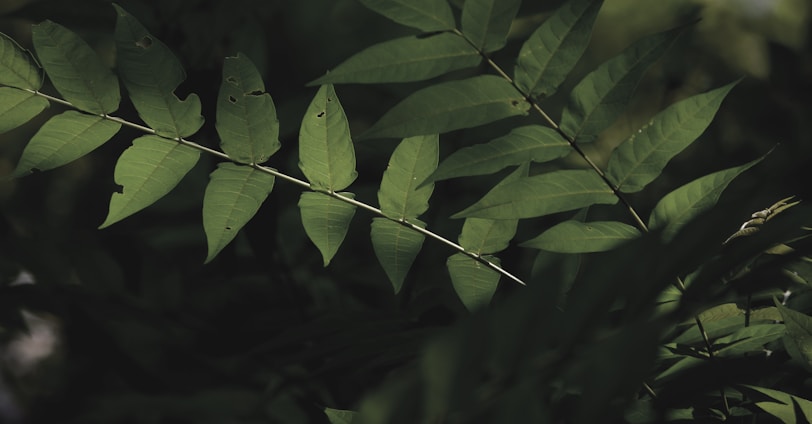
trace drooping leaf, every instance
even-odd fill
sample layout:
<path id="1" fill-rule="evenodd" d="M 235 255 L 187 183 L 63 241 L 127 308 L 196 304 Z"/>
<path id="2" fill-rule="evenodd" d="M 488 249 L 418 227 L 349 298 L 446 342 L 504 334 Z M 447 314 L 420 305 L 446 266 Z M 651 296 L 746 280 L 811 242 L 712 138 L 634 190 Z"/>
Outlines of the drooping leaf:
<path id="1" fill-rule="evenodd" d="M 123 187 L 123 192 L 112 194 L 107 218 L 99 228 L 105 228 L 131 215 L 152 204 L 171 191 L 198 161 L 200 153 L 195 149 L 151 134 L 134 139 L 132 146 L 125 150 L 119 158 L 114 171 L 115 182 Z"/>
<path id="2" fill-rule="evenodd" d="M 208 243 L 208 254 L 206 260 L 208 262 L 215 258 L 218 253 L 235 238 L 238 232 L 256 213 L 273 188 L 274 182 L 274 176 L 247 166 L 241 166 L 231 163 L 220 163 L 215 171 L 211 173 L 209 183 L 206 188 L 203 204 L 203 224 Z"/>
<path id="3" fill-rule="evenodd" d="M 776 301 L 777 306 L 784 322 L 787 332 L 784 343 L 788 351 L 792 357 L 798 360 L 808 369 L 812 370 L 812 317 L 786 307 Z"/>
<path id="4" fill-rule="evenodd" d="M 680 187 L 663 197 L 657 204 L 651 214 L 648 225 L 652 229 L 664 227 L 663 238 L 669 239 L 684 225 L 694 217 L 716 204 L 724 189 L 740 174 L 761 161 L 763 157 L 740 166 L 731 168 L 713 173 L 697 179 Z"/>
<path id="5" fill-rule="evenodd" d="M 75 33 L 56 23 L 47 20 L 32 27 L 32 40 L 41 63 L 54 86 L 65 99 L 81 110 L 96 114 L 108 114 L 117 110 L 120 100 L 118 80 L 111 70 L 101 60 L 92 48 Z"/>
<path id="6" fill-rule="evenodd" d="M 274 104 L 270 94 L 266 93 L 264 84 L 258 71 L 252 62 L 246 56 L 239 54 L 233 57 L 227 57 L 224 64 L 222 81 L 218 96 L 216 129 L 221 140 L 221 146 L 224 152 L 237 162 L 248 164 L 256 164 L 263 163 L 281 147 L 278 139 L 279 125 Z"/>
<path id="7" fill-rule="evenodd" d="M 375 254 L 392 284 L 396 294 L 402 287 L 405 278 L 422 246 L 425 236 L 386 218 L 375 217 L 371 226 L 371 238 Z M 425 226 L 416 219 L 411 220 L 415 225 Z"/>
<path id="8" fill-rule="evenodd" d="M 395 150 L 383 175 L 378 195 L 381 211 L 390 218 L 410 220 L 417 217 L 428 209 L 428 202 L 433 190 L 433 184 L 423 185 L 418 188 L 419 184 L 437 168 L 439 149 L 439 135 L 435 135 L 417 136 L 404 139 Z"/>
<path id="9" fill-rule="evenodd" d="M 576 0 L 566 2 L 535 31 L 523 45 L 518 56 L 514 73 L 517 87 L 535 97 L 548 97 L 554 93 L 578 61 L 588 45 L 595 18 L 602 4 L 601 0 Z"/>
<path id="10" fill-rule="evenodd" d="M 355 411 L 343 410 L 329 408 L 325 408 L 324 412 L 331 424 L 352 424 L 354 419 L 357 414 Z"/>
<path id="11" fill-rule="evenodd" d="M 49 102 L 44 98 L 33 93 L 10 87 L 0 87 L 0 98 L 3 100 L 0 103 L 0 134 L 15 128 L 31 120 L 49 106 Z"/>
<path id="12" fill-rule="evenodd" d="M 454 70 L 475 67 L 480 63 L 481 57 L 463 37 L 450 33 L 441 33 L 427 37 L 408 36 L 376 44 L 354 55 L 323 76 L 309 83 L 308 85 L 318 85 L 328 83 L 374 83 L 419 81 L 432 78 Z"/>
<path id="13" fill-rule="evenodd" d="M 522 0 L 470 0 L 465 2 L 462 12 L 461 24 L 463 34 L 479 49 L 486 52 L 491 52 L 501 49 L 506 43 L 506 39 L 512 22 L 518 11 Z"/>
<path id="14" fill-rule="evenodd" d="M 468 217 L 475 217 L 497 219 L 511 219 L 536 217 L 575 209 L 596 204 L 615 204 L 618 199 L 600 177 L 591 170 L 561 170 L 524 178 L 494 189 L 472 206 L 452 216 L 453 218 Z"/>
<path id="15" fill-rule="evenodd" d="M 521 244 L 521 246 L 563 253 L 577 253 L 600 252 L 610 250 L 627 241 L 640 236 L 640 232 L 632 226 L 617 221 L 596 221 L 587 223 L 570 220 L 557 224 L 538 236 Z"/>
<path id="16" fill-rule="evenodd" d="M 655 116 L 649 123 L 632 135 L 613 152 L 608 163 L 607 176 L 621 191 L 629 193 L 641 190 L 661 173 L 670 159 L 683 150 L 701 135 L 711 122 L 722 101 L 735 84 L 733 83 L 706 93 L 690 97 L 672 105 Z"/>
<path id="17" fill-rule="evenodd" d="M 28 52 L 24 49 L 15 41 L 5 34 L 0 33 L 0 84 L 12 87 L 33 90 L 38 90 L 42 85 L 42 76 L 39 69 Z"/>
<path id="18" fill-rule="evenodd" d="M 299 166 L 310 183 L 316 188 L 331 191 L 341 190 L 349 186 L 357 177 L 355 155 L 346 116 L 332 85 L 328 84 L 322 86 L 310 104 L 302 121 L 299 137 L 299 153 L 300 157 Z"/>
<path id="19" fill-rule="evenodd" d="M 388 137 L 404 137 L 447 132 L 458 129 L 474 127 L 512 116 L 525 115 L 529 109 L 529 105 L 522 95 L 505 79 L 492 75 L 483 75 L 463 80 L 441 83 L 417 91 L 393 107 L 361 137 L 365 138 Z"/>
<path id="20" fill-rule="evenodd" d="M 572 91 L 568 103 L 563 111 L 560 125 L 563 131 L 575 140 L 582 143 L 592 141 L 604 130 L 612 124 L 617 117 L 626 107 L 638 83 L 646 69 L 662 55 L 680 33 L 680 28 L 641 39 L 617 56 L 604 63 L 580 81 Z"/>
<path id="21" fill-rule="evenodd" d="M 181 64 L 168 47 L 152 35 L 133 17 L 117 5 L 113 4 L 117 13 L 115 34 L 117 57 L 116 61 L 119 74 L 141 119 L 159 135 L 172 138 L 192 136 L 202 125 L 204 120 L 200 113 L 201 105 L 198 96 L 194 93 L 182 100 L 175 95 L 174 91 L 186 76 Z"/>
<path id="22" fill-rule="evenodd" d="M 446 0 L 359 0 L 363 5 L 372 10 L 400 24 L 418 29 L 424 32 L 430 32 L 455 29 L 455 20 L 450 6 Z"/>
<path id="23" fill-rule="evenodd" d="M 775 402 L 767 401 L 761 401 L 755 402 L 755 405 L 767 413 L 779 419 L 784 423 L 789 424 L 793 424 L 801 422 L 812 422 L 812 401 L 777 390 L 749 385 L 744 385 L 744 388 L 752 390 L 775 400 Z M 803 417 L 796 417 L 796 405 L 798 410 L 802 413 Z"/>
<path id="24" fill-rule="evenodd" d="M 457 253 L 449 257 L 447 261 L 447 265 L 454 289 L 467 309 L 472 310 L 488 304 L 496 290 L 501 275 L 487 266 L 461 253 Z M 498 265 L 500 263 L 497 257 L 485 256 L 484 258 Z"/>
<path id="25" fill-rule="evenodd" d="M 324 194 L 315 192 L 303 192 L 298 203 L 302 218 L 302 222 L 306 233 L 322 254 L 325 268 L 327 266 L 337 251 L 346 236 L 352 218 L 355 212 L 355 206 L 349 204 Z M 351 193 L 339 193 L 351 199 L 355 196 Z"/>
<path id="26" fill-rule="evenodd" d="M 97 116 L 89 115 L 74 111 L 67 111 L 49 119 L 35 134 L 24 150 L 21 158 L 12 176 L 17 177 L 28 174 L 34 169 L 42 171 L 49 170 L 71 162 L 87 154 L 103 144 L 115 135 L 119 131 L 121 124 Z"/>
<path id="27" fill-rule="evenodd" d="M 568 143 L 561 135 L 551 128 L 538 125 L 529 125 L 513 129 L 509 134 L 483 144 L 479 144 L 457 150 L 440 163 L 437 169 L 426 181 L 438 181 L 457 177 L 490 174 L 509 166 L 518 165 L 528 161 L 537 162 L 543 162 L 566 156 L 571 150 Z"/>

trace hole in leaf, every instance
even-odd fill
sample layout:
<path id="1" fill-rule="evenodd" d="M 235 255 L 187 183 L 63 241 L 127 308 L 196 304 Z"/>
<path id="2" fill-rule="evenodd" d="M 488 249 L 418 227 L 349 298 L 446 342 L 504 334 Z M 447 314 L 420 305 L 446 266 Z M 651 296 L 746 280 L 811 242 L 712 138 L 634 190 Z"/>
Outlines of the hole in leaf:
<path id="1" fill-rule="evenodd" d="M 331 102 L 333 99 L 331 97 L 327 97 L 326 101 L 329 102 Z"/>
<path id="2" fill-rule="evenodd" d="M 511 103 L 511 105 L 515 107 L 519 105 L 519 101 L 517 100 L 512 100 Z"/>
<path id="3" fill-rule="evenodd" d="M 226 81 L 234 85 L 238 85 L 238 82 L 236 78 L 232 76 L 228 76 L 226 79 Z"/>
<path id="4" fill-rule="evenodd" d="M 245 93 L 246 95 L 255 96 L 260 96 L 263 94 L 262 92 L 258 90 L 255 90 L 247 93 Z"/>
<path id="5" fill-rule="evenodd" d="M 318 118 L 322 118 L 325 114 L 325 112 L 323 111 L 318 114 L 317 115 Z"/>
<path id="6" fill-rule="evenodd" d="M 230 231 L 231 229 L 232 231 L 232 227 L 230 226 L 226 226 L 225 229 L 226 230 Z"/>
<path id="7" fill-rule="evenodd" d="M 139 40 L 135 42 L 135 45 L 143 49 L 147 49 L 151 47 L 153 41 L 151 37 L 147 35 L 143 37 Z"/>
<path id="8" fill-rule="evenodd" d="M 237 99 L 233 96 L 229 96 L 228 99 L 229 102 L 233 104 L 235 104 L 237 103 Z"/>

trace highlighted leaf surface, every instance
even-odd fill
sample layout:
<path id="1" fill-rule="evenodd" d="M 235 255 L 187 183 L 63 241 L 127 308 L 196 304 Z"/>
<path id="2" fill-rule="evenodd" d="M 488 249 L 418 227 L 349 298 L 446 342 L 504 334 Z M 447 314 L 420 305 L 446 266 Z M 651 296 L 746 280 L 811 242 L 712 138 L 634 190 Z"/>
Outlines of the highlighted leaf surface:
<path id="1" fill-rule="evenodd" d="M 447 0 L 359 0 L 364 6 L 402 25 L 413 27 L 425 32 L 429 32 L 454 29 L 455 25 L 454 17 L 450 6 Z"/>
<path id="2" fill-rule="evenodd" d="M 433 190 L 433 184 L 417 186 L 437 168 L 439 149 L 439 137 L 436 135 L 418 136 L 404 139 L 393 152 L 386 170 L 383 175 L 378 196 L 381 210 L 386 216 L 397 219 L 405 219 L 409 220 L 417 217 L 428 209 L 428 202 Z"/>
<path id="3" fill-rule="evenodd" d="M 42 78 L 39 68 L 34 62 L 29 53 L 25 50 L 15 41 L 6 35 L 0 32 L 0 84 L 12 87 L 34 90 L 38 90 L 42 84 Z"/>
<path id="4" fill-rule="evenodd" d="M 500 49 L 505 45 L 510 26 L 518 11 L 522 0 L 471 0 L 465 2 L 462 13 L 462 32 L 478 48 L 486 52 L 492 52 Z"/>
<path id="5" fill-rule="evenodd" d="M 624 242 L 640 236 L 640 232 L 636 228 L 620 222 L 610 221 L 598 221 L 585 223 L 578 221 L 570 220 L 557 224 L 538 236 L 523 243 L 522 246 L 560 253 L 579 253 L 598 252 L 610 250 Z"/>
<path id="6" fill-rule="evenodd" d="M 453 287 L 463 303 L 469 311 L 488 304 L 496 290 L 501 275 L 487 266 L 461 253 L 457 253 L 449 257 L 446 264 L 450 274 Z M 498 258 L 487 256 L 484 258 L 498 265 L 500 264 Z"/>
<path id="7" fill-rule="evenodd" d="M 425 237 L 424 235 L 388 219 L 379 217 L 374 217 L 371 227 L 371 238 L 375 254 L 392 284 L 396 294 L 400 291 L 406 276 L 422 246 Z M 413 218 L 411 222 L 422 227 L 425 225 Z"/>
<path id="8" fill-rule="evenodd" d="M 302 222 L 306 233 L 322 254 L 325 266 L 327 266 L 345 238 L 352 218 L 355 212 L 355 206 L 349 204 L 324 194 L 315 192 L 303 192 L 300 197 L 299 206 L 302 217 Z M 352 199 L 354 197 L 352 193 L 339 193 Z"/>
<path id="9" fill-rule="evenodd" d="M 0 87 L 0 114 L 0 134 L 10 130 L 16 128 L 32 119 L 49 106 L 49 102 L 44 98 L 33 93 L 10 87 Z"/>

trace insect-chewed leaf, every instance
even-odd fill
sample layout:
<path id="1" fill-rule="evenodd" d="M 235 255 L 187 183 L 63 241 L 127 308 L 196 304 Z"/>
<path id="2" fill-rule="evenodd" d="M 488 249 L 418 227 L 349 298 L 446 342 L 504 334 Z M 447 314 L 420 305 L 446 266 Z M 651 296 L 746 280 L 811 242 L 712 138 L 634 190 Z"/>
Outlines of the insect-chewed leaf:
<path id="1" fill-rule="evenodd" d="M 446 132 L 481 125 L 512 116 L 526 115 L 530 105 L 518 91 L 505 79 L 492 75 L 483 75 L 463 80 L 440 83 L 417 91 L 393 107 L 362 136 L 362 138 L 389 137 L 405 137 Z"/>
<path id="2" fill-rule="evenodd" d="M 218 97 L 216 129 L 221 139 L 221 147 L 232 159 L 240 163 L 251 164 L 263 163 L 281 147 L 278 139 L 279 125 L 274 104 L 270 95 L 265 92 L 265 87 L 259 72 L 251 61 L 241 53 L 234 57 L 227 57 L 224 64 L 222 81 Z"/>
<path id="3" fill-rule="evenodd" d="M 10 87 L 0 87 L 0 98 L 3 100 L 0 103 L 0 134 L 15 128 L 29 121 L 49 106 L 49 102 L 44 98 L 30 92 Z"/>
<path id="4" fill-rule="evenodd" d="M 324 412 L 331 424 L 352 424 L 354 419 L 357 414 L 355 411 L 333 409 L 331 408 L 325 408 Z"/>
<path id="5" fill-rule="evenodd" d="M 660 174 L 670 159 L 683 150 L 701 135 L 711 122 L 722 101 L 735 84 L 733 83 L 709 92 L 688 98 L 670 106 L 658 114 L 646 125 L 635 133 L 617 148 L 610 157 L 607 169 L 607 177 L 623 192 L 635 192 L 642 189 Z"/>
<path id="6" fill-rule="evenodd" d="M 450 30 L 455 28 L 455 20 L 450 6 L 446 0 L 359 0 L 363 5 L 372 10 L 400 24 L 411 27 L 427 32 Z"/>
<path id="7" fill-rule="evenodd" d="M 76 34 L 59 24 L 47 20 L 32 27 L 32 40 L 41 63 L 54 86 L 65 99 L 81 110 L 96 114 L 106 114 L 114 112 L 118 107 L 120 100 L 118 80 L 111 70 L 101 60 L 92 48 Z"/>
<path id="8" fill-rule="evenodd" d="M 457 294 L 467 309 L 472 310 L 488 304 L 496 290 L 501 275 L 487 266 L 461 253 L 457 253 L 449 257 L 446 264 L 452 281 L 452 284 Z M 484 258 L 498 265 L 500 263 L 498 258 L 487 256 Z"/>
<path id="9" fill-rule="evenodd" d="M 38 90 L 42 85 L 42 77 L 39 69 L 28 52 L 12 39 L 5 34 L 0 33 L 0 84 L 12 87 L 33 90 Z"/>
<path id="10" fill-rule="evenodd" d="M 386 218 L 375 217 L 371 226 L 371 238 L 375 254 L 392 284 L 396 294 L 402 287 L 405 278 L 422 246 L 425 236 Z M 412 222 L 423 227 L 424 225 L 413 218 Z"/>
<path id="11" fill-rule="evenodd" d="M 18 165 L 11 176 L 18 177 L 29 173 L 34 169 L 42 171 L 52 169 L 71 162 L 85 155 L 103 144 L 116 134 L 121 127 L 119 123 L 110 121 L 98 116 L 89 115 L 74 111 L 67 111 L 53 117 L 44 124 L 32 138 L 24 150 Z"/>
<path id="12" fill-rule="evenodd" d="M 105 228 L 129 216 L 154 203 L 174 188 L 198 161 L 200 153 L 195 149 L 151 134 L 134 139 L 132 146 L 125 150 L 119 158 L 114 171 L 114 178 L 117 184 L 123 186 L 123 191 L 112 195 L 107 218 L 99 228 Z"/>
<path id="13" fill-rule="evenodd" d="M 575 209 L 596 204 L 614 204 L 619 200 L 599 176 L 590 170 L 561 170 L 519 179 L 514 182 L 495 188 L 475 204 L 452 216 L 453 218 L 468 217 L 475 217 L 495 219 L 511 219 L 536 217 Z"/>
<path id="14" fill-rule="evenodd" d="M 684 225 L 700 213 L 715 205 L 725 188 L 740 174 L 761 161 L 763 157 L 740 166 L 731 168 L 713 173 L 697 179 L 680 187 L 663 197 L 657 204 L 651 214 L 648 225 L 651 229 L 664 228 L 663 237 L 669 239 Z"/>
<path id="15" fill-rule="evenodd" d="M 812 317 L 788 308 L 776 301 L 776 305 L 785 324 L 786 330 L 786 334 L 784 341 L 787 351 L 792 357 L 800 362 L 808 370 L 812 370 Z"/>
<path id="16" fill-rule="evenodd" d="M 742 392 L 752 398 L 762 399 L 765 396 L 775 401 L 761 400 L 754 402 L 755 406 L 761 409 L 765 412 L 779 419 L 782 423 L 791 424 L 802 422 L 812 422 L 812 401 L 795 396 L 789 394 L 781 391 L 749 385 L 745 385 L 740 389 L 744 389 Z M 804 415 L 799 418 L 798 413 Z M 756 393 L 747 393 L 751 390 Z"/>
<path id="17" fill-rule="evenodd" d="M 494 173 L 506 167 L 516 165 L 530 161 L 535 162 L 545 162 L 567 155 L 571 150 L 567 141 L 551 128 L 538 125 L 529 125 L 513 129 L 509 134 L 485 143 L 463 148 L 454 152 L 446 158 L 426 181 L 430 182 L 465 176 L 482 175 Z"/>
<path id="18" fill-rule="evenodd" d="M 120 76 L 130 95 L 130 99 L 144 122 L 155 130 L 158 135 L 174 138 L 191 136 L 202 126 L 204 120 L 201 114 L 201 104 L 197 94 L 191 94 L 182 101 L 174 94 L 174 90 L 185 78 L 185 72 L 178 60 L 165 44 L 153 36 L 133 17 L 120 7 L 114 4 L 117 14 L 115 33 L 117 53 L 117 68 Z"/>
<path id="19" fill-rule="evenodd" d="M 521 244 L 521 246 L 562 253 L 579 253 L 600 252 L 610 250 L 627 241 L 640 236 L 640 232 L 632 226 L 620 222 L 610 221 L 598 221 L 585 223 L 571 220 L 557 224 L 538 236 Z"/>
<path id="20" fill-rule="evenodd" d="M 299 166 L 310 183 L 316 188 L 332 191 L 342 190 L 350 185 L 357 177 L 355 153 L 350 134 L 348 121 L 332 85 L 328 84 L 320 88 L 307 110 L 301 125 L 299 137 L 299 151 L 300 157 Z"/>
<path id="21" fill-rule="evenodd" d="M 355 206 L 346 203 L 322 193 L 312 192 L 303 192 L 298 203 L 301 212 L 303 225 L 306 233 L 322 254 L 325 266 L 327 266 L 345 238 L 352 218 L 355 212 Z M 350 198 L 354 197 L 352 193 L 339 193 Z"/>
<path id="22" fill-rule="evenodd" d="M 208 254 L 206 262 L 211 261 L 227 245 L 232 241 L 242 227 L 254 216 L 273 188 L 274 182 L 274 176 L 250 167 L 227 163 L 220 163 L 218 167 L 210 176 L 210 181 L 206 188 L 203 204 L 203 224 L 208 243 Z"/>
<path id="23" fill-rule="evenodd" d="M 419 136 L 404 139 L 395 150 L 383 175 L 378 195 L 381 211 L 388 217 L 398 219 L 414 219 L 428 209 L 428 202 L 433 190 L 433 184 L 418 186 L 421 182 L 437 168 L 439 149 L 439 136 L 435 135 Z"/>
<path id="24" fill-rule="evenodd" d="M 548 97 L 554 93 L 578 61 L 588 45 L 594 20 L 602 4 L 602 0 L 574 0 L 565 3 L 534 32 L 523 45 L 518 56 L 515 69 L 515 81 L 518 87 L 533 96 Z"/>
<path id="25" fill-rule="evenodd" d="M 478 48 L 486 52 L 491 52 L 501 49 L 506 43 L 506 39 L 512 22 L 518 11 L 522 0 L 471 0 L 465 2 L 462 13 L 461 24 L 463 33 Z"/>
<path id="26" fill-rule="evenodd" d="M 590 142 L 609 126 L 626 107 L 640 79 L 647 68 L 662 55 L 680 33 L 682 28 L 676 29 L 641 39 L 617 56 L 604 63 L 584 78 L 571 92 L 569 102 L 563 111 L 560 125 L 562 130 L 578 142 Z"/>

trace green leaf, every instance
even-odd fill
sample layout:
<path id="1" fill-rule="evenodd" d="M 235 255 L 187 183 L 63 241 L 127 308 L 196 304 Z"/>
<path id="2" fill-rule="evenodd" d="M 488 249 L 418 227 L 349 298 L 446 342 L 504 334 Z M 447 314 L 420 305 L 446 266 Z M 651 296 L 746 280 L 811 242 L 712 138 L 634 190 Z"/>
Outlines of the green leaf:
<path id="1" fill-rule="evenodd" d="M 787 333 L 784 342 L 788 351 L 792 357 L 797 359 L 808 369 L 812 369 L 812 317 L 793 310 L 782 305 L 776 301 L 776 303 L 785 325 Z"/>
<path id="2" fill-rule="evenodd" d="M 382 213 L 389 218 L 410 220 L 419 216 L 428 209 L 428 201 L 433 191 L 433 184 L 418 186 L 421 182 L 437 168 L 439 149 L 439 136 L 435 135 L 419 136 L 404 139 L 393 152 L 382 179 L 378 197 Z"/>
<path id="3" fill-rule="evenodd" d="M 535 97 L 548 97 L 554 93 L 570 72 L 585 51 L 590 39 L 592 26 L 602 4 L 602 0 L 573 0 L 565 3 L 536 30 L 523 45 L 518 56 L 514 73 L 517 86 L 523 91 Z"/>
<path id="4" fill-rule="evenodd" d="M 422 246 L 425 236 L 386 218 L 375 217 L 371 226 L 371 238 L 375 254 L 392 284 L 396 294 L 400 291 L 406 276 Z M 411 223 L 424 227 L 425 225 L 412 218 Z"/>
<path id="5" fill-rule="evenodd" d="M 563 131 L 578 142 L 589 142 L 594 140 L 599 134 L 613 123 L 617 117 L 626 107 L 638 83 L 646 69 L 663 54 L 681 32 L 681 28 L 641 39 L 617 56 L 604 63 L 580 81 L 570 94 L 569 102 L 563 110 L 560 126 Z"/>
<path id="6" fill-rule="evenodd" d="M 763 157 L 737 167 L 731 168 L 704 176 L 682 186 L 663 197 L 654 208 L 649 219 L 648 225 L 650 229 L 664 228 L 663 237 L 669 239 L 684 225 L 700 213 L 715 205 L 725 188 L 740 174 L 761 161 Z"/>
<path id="7" fill-rule="evenodd" d="M 524 178 L 494 189 L 473 205 L 452 216 L 454 218 L 471 217 L 502 219 L 531 218 L 580 208 L 596 204 L 615 204 L 618 199 L 600 177 L 591 170 L 561 170 Z"/>
<path id="8" fill-rule="evenodd" d="M 32 119 L 49 106 L 49 102 L 44 98 L 33 93 L 10 87 L 0 87 L 0 98 L 2 98 L 2 102 L 0 102 L 0 134 L 20 126 Z"/>
<path id="9" fill-rule="evenodd" d="M 50 118 L 35 134 L 24 150 L 21 158 L 12 176 L 17 177 L 28 174 L 34 169 L 42 171 L 49 170 L 71 162 L 89 153 L 106 142 L 116 134 L 121 127 L 119 123 L 110 121 L 99 116 L 88 115 L 74 111 L 68 111 Z"/>
<path id="10" fill-rule="evenodd" d="M 318 85 L 328 83 L 372 83 L 420 81 L 432 78 L 454 70 L 475 67 L 481 62 L 481 56 L 461 37 L 452 33 L 441 33 L 427 37 L 408 36 L 376 44 L 354 55 L 323 76 L 309 83 L 308 85 Z"/>
<path id="11" fill-rule="evenodd" d="M 222 81 L 218 96 L 216 128 L 221 140 L 220 144 L 224 152 L 237 162 L 248 164 L 256 164 L 263 163 L 280 148 L 279 136 L 279 125 L 274 104 L 270 95 L 265 92 L 265 87 L 259 72 L 251 61 L 243 55 L 239 54 L 234 57 L 227 57 L 224 62 Z"/>
<path id="12" fill-rule="evenodd" d="M 322 254 L 325 268 L 327 266 L 345 238 L 352 218 L 355 212 L 355 206 L 349 204 L 324 194 L 315 192 L 303 192 L 298 203 L 301 212 L 303 225 L 306 233 Z M 339 193 L 347 197 L 354 198 L 353 193 Z"/>
<path id="13" fill-rule="evenodd" d="M 332 85 L 328 84 L 320 88 L 307 110 L 303 119 L 299 136 L 299 151 L 300 157 L 299 166 L 308 180 L 314 188 L 330 191 L 338 191 L 347 187 L 357 178 L 355 155 L 347 119 Z"/>
<path id="14" fill-rule="evenodd" d="M 495 292 L 500 278 L 500 274 L 483 264 L 461 253 L 457 253 L 449 257 L 447 261 L 447 265 L 454 289 L 467 309 L 473 310 L 489 303 Z M 487 256 L 483 258 L 499 265 L 498 258 Z"/>
<path id="15" fill-rule="evenodd" d="M 420 90 L 412 94 L 391 109 L 362 136 L 362 138 L 391 137 L 405 137 L 446 132 L 481 125 L 512 116 L 526 115 L 530 106 L 521 94 L 505 79 L 492 75 L 482 75 L 463 80 L 441 83 Z"/>
<path id="16" fill-rule="evenodd" d="M 134 139 L 132 146 L 125 150 L 119 158 L 114 171 L 115 182 L 123 187 L 123 192 L 112 194 L 107 218 L 99 228 L 105 228 L 131 215 L 152 204 L 171 191 L 198 161 L 200 153 L 195 149 L 151 134 Z"/>
<path id="17" fill-rule="evenodd" d="M 636 228 L 620 222 L 610 221 L 598 221 L 586 223 L 570 220 L 557 224 L 538 236 L 521 244 L 521 246 L 563 253 L 577 253 L 600 252 L 610 250 L 625 242 L 640 236 L 640 232 Z"/>
<path id="18" fill-rule="evenodd" d="M 418 29 L 425 32 L 448 30 L 455 29 L 455 20 L 450 6 L 446 0 L 359 0 L 363 5 L 372 10 L 400 24 Z"/>
<path id="19" fill-rule="evenodd" d="M 771 324 L 752 325 L 748 327 L 740 328 L 732 334 L 714 341 L 714 355 L 719 358 L 730 357 L 739 357 L 747 354 L 756 353 L 762 353 L 764 345 L 782 337 L 785 332 L 785 326 L 780 324 Z"/>
<path id="20" fill-rule="evenodd" d="M 0 33 L 0 84 L 23 89 L 38 90 L 42 85 L 42 76 L 38 67 L 33 60 L 29 53 L 16 42 L 5 34 Z"/>
<path id="21" fill-rule="evenodd" d="M 688 98 L 672 105 L 658 114 L 646 125 L 631 136 L 613 152 L 608 163 L 607 176 L 621 191 L 629 193 L 641 190 L 661 173 L 670 159 L 677 155 L 701 135 L 711 122 L 722 101 L 735 84 L 733 83 L 712 91 Z"/>
<path id="22" fill-rule="evenodd" d="M 776 390 L 749 385 L 744 385 L 745 388 L 758 392 L 768 397 L 773 399 L 778 402 L 762 401 L 755 402 L 755 405 L 767 413 L 780 419 L 783 423 L 790 424 L 794 424 L 802 421 L 796 415 L 796 404 L 798 409 L 803 415 L 804 421 L 808 422 L 812 422 L 812 401 L 795 396 Z"/>
<path id="23" fill-rule="evenodd" d="M 357 412 L 353 411 L 345 410 L 341 410 L 329 408 L 325 408 L 324 412 L 328 419 L 331 424 L 352 424 Z"/>
<path id="24" fill-rule="evenodd" d="M 256 213 L 271 191 L 274 184 L 274 176 L 250 167 L 237 165 L 232 163 L 220 163 L 215 171 L 211 173 L 209 183 L 206 188 L 203 203 L 203 224 L 208 243 L 208 252 L 206 263 L 215 258 L 218 253 L 236 237 L 237 233 Z"/>
<path id="25" fill-rule="evenodd" d="M 479 49 L 486 52 L 491 52 L 501 49 L 506 43 L 506 39 L 512 22 L 518 11 L 522 0 L 467 0 L 464 4 L 461 21 L 462 31 L 465 36 Z"/>
<path id="26" fill-rule="evenodd" d="M 173 92 L 185 79 L 186 75 L 179 61 L 164 43 L 153 36 L 133 17 L 120 7 L 114 4 L 117 14 L 115 33 L 117 53 L 117 68 L 120 76 L 130 95 L 130 99 L 144 122 L 156 131 L 158 135 L 173 138 L 192 136 L 202 125 L 205 119 L 200 115 L 201 109 L 200 100 L 196 94 L 191 94 L 184 100 L 180 100 Z"/>
<path id="27" fill-rule="evenodd" d="M 463 148 L 454 152 L 446 158 L 426 181 L 430 182 L 465 176 L 491 174 L 509 166 L 518 165 L 528 161 L 543 162 L 566 156 L 571 150 L 569 144 L 560 134 L 551 128 L 538 125 L 529 125 L 513 129 L 509 134 L 485 143 Z"/>
<path id="28" fill-rule="evenodd" d="M 47 20 L 32 27 L 32 40 L 41 63 L 54 86 L 65 99 L 81 110 L 96 114 L 108 114 L 117 110 L 121 98 L 120 96 L 118 80 L 111 70 L 101 60 L 92 48 L 75 33 L 56 23 Z"/>

